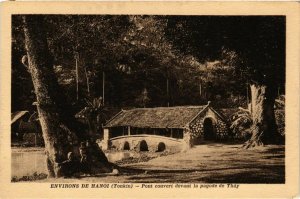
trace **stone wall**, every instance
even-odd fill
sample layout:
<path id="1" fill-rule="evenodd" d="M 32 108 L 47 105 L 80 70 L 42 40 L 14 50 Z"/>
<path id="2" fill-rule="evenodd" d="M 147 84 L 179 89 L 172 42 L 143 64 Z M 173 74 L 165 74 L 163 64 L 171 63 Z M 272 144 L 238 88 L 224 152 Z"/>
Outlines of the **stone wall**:
<path id="1" fill-rule="evenodd" d="M 185 151 L 191 148 L 192 146 L 192 137 L 190 129 L 184 129 L 183 133 L 183 137 L 184 145 L 182 150 Z"/>
<path id="2" fill-rule="evenodd" d="M 147 143 L 148 151 L 153 152 L 157 152 L 159 143 L 163 143 L 165 146 L 165 151 L 175 152 L 179 152 L 183 150 L 186 146 L 184 140 L 182 139 L 177 139 L 168 137 L 153 135 L 140 134 L 142 135 L 140 135 L 120 136 L 109 140 L 109 149 L 122 150 L 124 150 L 124 146 L 127 141 L 129 145 L 129 150 L 131 150 L 140 151 L 140 147 L 141 143 L 143 140 Z"/>
<path id="3" fill-rule="evenodd" d="M 215 130 L 216 136 L 216 140 L 224 140 L 228 138 L 228 127 L 226 123 L 213 111 L 209 108 L 208 108 L 199 115 L 197 117 L 194 121 L 191 122 L 189 127 L 190 129 L 191 139 L 192 143 L 197 139 L 205 140 L 204 139 L 204 131 L 203 127 L 204 121 L 206 118 L 210 118 L 213 122 L 214 132 Z"/>

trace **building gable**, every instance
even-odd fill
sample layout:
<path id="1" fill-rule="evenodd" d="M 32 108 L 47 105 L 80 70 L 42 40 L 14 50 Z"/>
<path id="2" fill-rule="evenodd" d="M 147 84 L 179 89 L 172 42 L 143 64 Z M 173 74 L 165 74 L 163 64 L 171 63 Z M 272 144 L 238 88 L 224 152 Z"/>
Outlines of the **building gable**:
<path id="1" fill-rule="evenodd" d="M 216 139 L 218 140 L 222 140 L 227 138 L 228 136 L 228 126 L 226 122 L 225 118 L 221 117 L 223 116 L 217 112 L 217 111 L 210 107 L 208 107 L 208 108 L 201 112 L 194 120 L 190 122 L 189 127 L 188 125 L 190 132 L 191 136 L 191 140 L 195 140 L 200 138 L 204 138 L 204 122 L 206 118 L 208 118 L 212 120 L 214 128 L 216 135 Z"/>

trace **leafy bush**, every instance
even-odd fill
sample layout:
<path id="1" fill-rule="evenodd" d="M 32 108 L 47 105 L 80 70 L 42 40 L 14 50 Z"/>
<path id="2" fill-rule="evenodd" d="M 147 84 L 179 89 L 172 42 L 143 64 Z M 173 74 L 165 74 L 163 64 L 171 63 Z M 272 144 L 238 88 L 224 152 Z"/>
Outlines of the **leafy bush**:
<path id="1" fill-rule="evenodd" d="M 285 134 L 285 113 L 284 109 L 282 110 L 275 110 L 275 114 L 276 122 L 278 130 L 279 133 L 284 136 Z"/>
<path id="2" fill-rule="evenodd" d="M 252 120 L 251 115 L 249 111 L 245 109 L 238 109 L 240 110 L 235 113 L 234 113 L 230 119 L 231 121 L 230 130 L 232 131 L 234 139 L 247 140 L 251 137 L 251 130 Z"/>
<path id="3" fill-rule="evenodd" d="M 238 109 L 240 110 L 235 113 L 234 113 L 230 119 L 231 124 L 230 129 L 233 133 L 233 137 L 236 139 L 248 140 L 251 136 L 251 130 L 252 120 L 250 112 L 245 109 Z M 277 129 L 280 134 L 284 136 L 285 134 L 285 111 L 282 109 L 278 109 L 280 110 L 275 110 L 275 118 L 277 126 Z"/>

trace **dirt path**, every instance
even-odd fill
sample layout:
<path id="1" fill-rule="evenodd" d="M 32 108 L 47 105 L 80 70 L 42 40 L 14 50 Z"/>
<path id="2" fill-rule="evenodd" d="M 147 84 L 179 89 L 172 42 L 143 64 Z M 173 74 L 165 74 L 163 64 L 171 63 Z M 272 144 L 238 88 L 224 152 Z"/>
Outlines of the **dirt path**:
<path id="1" fill-rule="evenodd" d="M 147 162 L 126 166 L 131 168 L 148 170 L 148 174 L 157 175 L 158 179 L 162 175 L 167 182 L 170 178 L 175 181 L 186 182 L 225 182 L 248 183 L 284 183 L 284 150 L 283 146 L 270 146 L 257 149 L 248 150 L 242 149 L 240 145 L 232 145 L 212 144 L 210 145 L 205 145 L 197 146 L 187 152 L 154 159 Z M 143 181 L 142 177 L 140 178 L 136 178 L 134 179 Z"/>
<path id="2" fill-rule="evenodd" d="M 269 146 L 257 149 L 248 150 L 240 149 L 240 145 L 209 144 L 197 146 L 186 152 L 161 157 L 153 159 L 147 162 L 143 162 L 134 164 L 123 165 L 119 168 L 120 174 L 115 176 L 105 174 L 95 177 L 88 177 L 77 179 L 58 179 L 54 181 L 63 182 L 86 182 L 104 183 L 113 182 L 160 183 L 166 182 L 175 183 L 189 183 L 193 182 L 204 183 L 284 183 L 285 179 L 285 167 L 284 161 L 285 157 L 284 146 Z M 46 181 L 53 181 L 51 180 L 43 180 Z"/>

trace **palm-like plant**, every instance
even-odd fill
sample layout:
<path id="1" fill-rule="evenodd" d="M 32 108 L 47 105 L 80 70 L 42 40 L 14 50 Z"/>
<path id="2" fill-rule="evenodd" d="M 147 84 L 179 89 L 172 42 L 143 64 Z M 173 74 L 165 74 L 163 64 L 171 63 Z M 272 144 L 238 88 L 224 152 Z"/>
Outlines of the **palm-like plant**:
<path id="1" fill-rule="evenodd" d="M 238 111 L 232 115 L 231 119 L 231 123 L 230 128 L 233 134 L 234 138 L 239 139 L 246 140 L 250 138 L 251 134 L 252 119 L 250 111 L 249 111 L 245 109 L 239 108 L 239 111 Z"/>
<path id="2" fill-rule="evenodd" d="M 106 108 L 103 103 L 102 97 L 97 97 L 99 98 L 88 99 L 84 100 L 86 101 L 86 106 L 80 113 L 81 116 L 85 118 L 89 126 L 89 130 L 90 134 L 94 134 L 101 131 L 102 125 L 106 122 L 107 118 L 107 114 L 108 110 Z"/>

